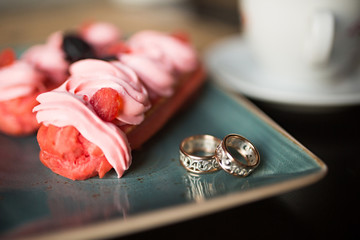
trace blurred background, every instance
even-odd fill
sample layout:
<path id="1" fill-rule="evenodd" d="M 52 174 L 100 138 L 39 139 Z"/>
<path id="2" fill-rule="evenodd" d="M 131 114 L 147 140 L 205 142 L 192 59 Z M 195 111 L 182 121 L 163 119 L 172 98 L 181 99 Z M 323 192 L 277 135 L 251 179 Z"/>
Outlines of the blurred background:
<path id="1" fill-rule="evenodd" d="M 50 33 L 59 30 L 67 30 L 78 26 L 86 21 L 108 21 L 116 25 L 122 30 L 124 34 L 130 34 L 138 30 L 153 29 L 164 31 L 184 30 L 190 33 L 197 48 L 202 50 L 215 40 L 228 35 L 239 31 L 239 21 L 237 7 L 237 1 L 233 0 L 216 1 L 196 0 L 107 0 L 100 1 L 98 0 L 78 0 L 74 1 L 66 0 L 61 1 L 55 0 L 44 1 L 40 0 L 4 0 L 0 2 L 0 14 L 1 18 L 0 31 L 1 35 L 0 46 L 17 46 L 21 44 L 43 43 Z"/>
<path id="2" fill-rule="evenodd" d="M 359 156 L 358 152 L 360 128 L 360 106 L 352 106 L 332 112 L 317 110 L 309 112 L 291 111 L 259 101 L 250 99 L 296 139 L 313 152 L 328 165 L 329 171 L 325 179 L 311 186 L 274 197 L 181 223 L 128 236 L 125 239 L 146 239 L 162 236 L 177 239 L 188 238 L 191 232 L 191 238 L 219 237 L 223 238 L 233 236 L 255 239 L 271 237 L 281 239 L 301 239 L 308 237 L 323 239 L 330 236 L 345 239 L 359 239 L 359 186 Z M 241 33 L 241 18 L 238 12 L 237 0 L 93 0 L 1 0 L 0 5 L 0 48 L 26 46 L 37 43 L 43 43 L 52 31 L 67 30 L 77 27 L 86 21 L 108 21 L 122 29 L 124 36 L 140 30 L 151 29 L 166 31 L 180 30 L 188 32 L 201 55 L 215 43 L 224 38 Z M 238 228 L 246 230 L 239 235 Z M 199 229 L 210 229 L 214 231 L 198 231 Z M 225 229 L 236 230 L 231 232 L 223 231 Z"/>

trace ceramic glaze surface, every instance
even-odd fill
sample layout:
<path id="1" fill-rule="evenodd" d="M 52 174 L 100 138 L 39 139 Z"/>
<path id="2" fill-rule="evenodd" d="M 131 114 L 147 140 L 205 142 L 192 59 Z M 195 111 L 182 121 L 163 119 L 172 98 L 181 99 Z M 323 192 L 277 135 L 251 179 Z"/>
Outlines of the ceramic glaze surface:
<path id="1" fill-rule="evenodd" d="M 112 169 L 102 180 L 96 177 L 83 181 L 72 181 L 55 174 L 42 165 L 38 157 L 39 150 L 35 136 L 24 138 L 16 138 L 0 135 L 0 236 L 32 236 L 90 226 L 109 221 L 118 220 L 119 229 L 124 224 L 132 224 L 133 219 L 140 219 L 144 215 L 151 212 L 158 220 L 166 216 L 159 211 L 166 209 L 167 213 L 180 206 L 185 209 L 207 208 L 208 213 L 216 211 L 217 207 L 210 206 L 213 201 L 218 201 L 222 208 L 232 204 L 221 204 L 222 200 L 233 196 L 237 205 L 309 184 L 321 178 L 326 173 L 326 166 L 310 152 L 290 137 L 268 118 L 250 107 L 242 100 L 235 100 L 212 83 L 207 83 L 196 99 L 182 111 L 177 114 L 158 134 L 145 144 L 141 150 L 133 152 L 133 164 L 120 180 Z M 211 134 L 221 139 L 229 133 L 241 134 L 252 142 L 257 148 L 261 157 L 261 163 L 251 175 L 245 178 L 235 177 L 223 171 L 202 175 L 189 174 L 179 163 L 179 145 L 184 138 L 196 134 Z M 137 225 L 139 230 L 147 228 L 146 223 Z M 113 230 L 120 235 L 127 230 Z M 285 184 L 294 180 L 299 180 L 296 184 Z M 313 181 L 304 180 L 310 176 L 314 176 Z M 271 187 L 282 185 L 279 189 Z M 189 214 L 187 218 L 197 216 Z M 175 215 L 172 221 L 177 220 Z"/>

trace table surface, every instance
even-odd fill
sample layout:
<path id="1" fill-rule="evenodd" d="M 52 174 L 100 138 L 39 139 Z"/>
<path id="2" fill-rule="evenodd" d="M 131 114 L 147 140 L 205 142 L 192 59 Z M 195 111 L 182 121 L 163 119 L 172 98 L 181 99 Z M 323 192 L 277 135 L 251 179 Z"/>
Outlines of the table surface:
<path id="1" fill-rule="evenodd" d="M 262 110 L 296 139 L 326 163 L 328 167 L 328 173 L 323 179 L 313 185 L 276 196 L 194 219 L 126 236 L 123 239 L 151 239 L 155 237 L 169 237 L 173 239 L 219 237 L 240 237 L 246 239 L 252 238 L 256 239 L 268 237 L 286 239 L 298 239 L 310 236 L 314 238 L 337 237 L 344 239 L 359 239 L 360 235 L 358 228 L 360 224 L 358 217 L 360 212 L 358 207 L 359 197 L 360 170 L 359 157 L 357 153 L 360 142 L 360 105 L 329 112 L 299 112 L 286 110 L 263 102 L 251 100 Z M 206 16 L 195 14 L 182 4 L 159 6 L 148 6 L 144 7 L 123 5 L 118 1 L 58 1 L 47 1 L 43 3 L 35 0 L 31 6 L 25 4 L 26 1 L 13 1 L 9 7 L 4 1 L 0 6 L 0 47 L 17 46 L 24 44 L 43 42 L 49 34 L 57 30 L 73 28 L 79 25 L 86 20 L 100 20 L 112 22 L 123 30 L 124 34 L 130 34 L 136 31 L 146 29 L 155 29 L 163 31 L 183 30 L 189 33 L 197 48 L 201 54 L 214 43 L 222 38 L 239 33 L 240 27 L 236 24 L 230 23 Z"/>

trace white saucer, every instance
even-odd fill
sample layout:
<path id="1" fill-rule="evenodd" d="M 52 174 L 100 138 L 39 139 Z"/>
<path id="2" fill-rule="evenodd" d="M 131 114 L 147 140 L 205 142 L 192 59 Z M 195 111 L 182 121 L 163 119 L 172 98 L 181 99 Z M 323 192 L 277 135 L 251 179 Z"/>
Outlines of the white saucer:
<path id="1" fill-rule="evenodd" d="M 334 84 L 319 88 L 315 90 L 307 88 L 295 88 L 291 89 L 271 84 L 271 78 L 260 69 L 252 57 L 249 49 L 240 35 L 236 35 L 227 38 L 217 43 L 206 52 L 204 58 L 209 72 L 214 80 L 223 86 L 252 98 L 263 101 L 280 104 L 304 106 L 305 107 L 323 107 L 321 108 L 350 106 L 360 104 L 360 75 L 359 71 L 355 74 L 344 81 L 338 81 Z"/>

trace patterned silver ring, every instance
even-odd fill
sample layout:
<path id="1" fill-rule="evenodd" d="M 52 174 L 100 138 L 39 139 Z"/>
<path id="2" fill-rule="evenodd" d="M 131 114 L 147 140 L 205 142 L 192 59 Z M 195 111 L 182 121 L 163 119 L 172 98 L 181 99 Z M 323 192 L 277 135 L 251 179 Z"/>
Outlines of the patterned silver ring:
<path id="1" fill-rule="evenodd" d="M 217 147 L 215 151 L 215 156 L 217 161 L 223 170 L 233 175 L 238 176 L 245 177 L 249 175 L 260 163 L 260 155 L 258 151 L 252 143 L 244 137 L 237 134 L 228 134 Z"/>
<path id="2" fill-rule="evenodd" d="M 214 155 L 216 147 L 220 144 L 221 140 L 213 136 L 209 135 L 196 135 L 184 139 L 180 145 L 180 161 L 183 167 L 187 170 L 194 173 L 208 173 L 216 171 L 221 169 L 219 165 L 216 160 Z"/>

